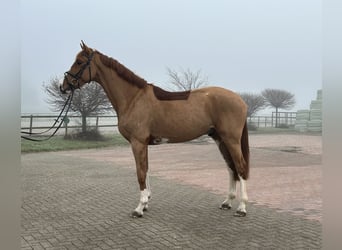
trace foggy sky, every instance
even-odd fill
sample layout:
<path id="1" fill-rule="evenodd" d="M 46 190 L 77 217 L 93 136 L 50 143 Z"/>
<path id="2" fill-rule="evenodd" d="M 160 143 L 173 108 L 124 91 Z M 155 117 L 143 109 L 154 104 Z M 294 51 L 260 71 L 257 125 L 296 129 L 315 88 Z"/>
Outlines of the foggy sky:
<path id="1" fill-rule="evenodd" d="M 195 71 L 200 69 L 204 75 L 208 77 L 209 85 L 221 86 L 237 92 L 246 92 L 259 93 L 266 88 L 285 89 L 295 94 L 297 103 L 293 111 L 309 108 L 310 101 L 316 97 L 316 91 L 321 88 L 321 0 L 255 0 L 225 1 L 173 0 L 165 1 L 149 0 L 135 1 L 131 0 L 121 1 L 104 0 L 100 1 L 72 0 L 47 1 L 43 0 L 21 1 L 21 77 L 22 113 L 43 113 L 50 112 L 42 86 L 44 82 L 48 83 L 53 76 L 61 76 L 69 69 L 80 49 L 79 44 L 82 38 L 88 45 L 117 60 L 147 81 L 163 87 L 167 86 L 168 78 L 165 67 L 174 69 L 189 68 Z"/>

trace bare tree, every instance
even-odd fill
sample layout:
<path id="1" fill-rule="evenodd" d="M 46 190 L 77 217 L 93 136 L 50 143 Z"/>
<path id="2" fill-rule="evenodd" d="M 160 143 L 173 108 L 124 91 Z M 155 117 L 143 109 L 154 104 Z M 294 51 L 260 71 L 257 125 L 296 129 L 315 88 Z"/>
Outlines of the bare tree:
<path id="1" fill-rule="evenodd" d="M 82 119 L 82 133 L 85 133 L 87 131 L 87 127 L 86 118 L 91 115 L 94 115 L 104 113 L 109 110 L 112 110 L 112 106 L 105 93 L 102 87 L 96 82 L 92 82 L 81 89 L 75 90 L 72 103 L 69 109 L 81 115 Z M 59 88 L 60 80 L 58 77 L 53 77 L 48 84 L 43 84 L 43 88 L 48 95 L 47 103 L 51 104 L 51 111 L 60 111 L 64 105 L 67 98 L 67 96 L 62 94 Z"/>
<path id="2" fill-rule="evenodd" d="M 262 95 L 258 94 L 248 93 L 240 93 L 241 98 L 243 99 L 248 106 L 247 113 L 247 117 L 251 117 L 252 116 L 263 108 L 265 107 L 265 100 Z"/>
<path id="3" fill-rule="evenodd" d="M 169 76 L 171 85 L 175 86 L 175 90 L 184 91 L 185 91 L 202 87 L 207 85 L 208 83 L 208 77 L 202 75 L 201 69 L 195 72 L 188 69 L 186 70 L 182 69 L 178 72 L 169 68 L 167 68 L 167 73 Z"/>
<path id="4" fill-rule="evenodd" d="M 295 105 L 295 101 L 294 94 L 284 90 L 274 89 L 264 89 L 261 94 L 265 98 L 266 104 L 266 105 L 270 107 L 274 107 L 276 110 L 276 127 L 278 127 L 278 109 L 290 109 Z"/>

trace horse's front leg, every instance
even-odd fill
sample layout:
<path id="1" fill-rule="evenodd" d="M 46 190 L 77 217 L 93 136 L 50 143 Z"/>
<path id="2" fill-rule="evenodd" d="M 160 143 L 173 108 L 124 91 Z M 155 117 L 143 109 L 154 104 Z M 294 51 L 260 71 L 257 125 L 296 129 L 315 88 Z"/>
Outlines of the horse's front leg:
<path id="1" fill-rule="evenodd" d="M 146 149 L 149 147 L 145 144 L 135 140 L 132 140 L 131 143 L 132 148 L 135 159 L 136 165 L 136 171 L 139 184 L 140 188 L 140 198 L 139 203 L 136 209 L 132 212 L 132 217 L 142 217 L 143 215 L 143 211 L 147 209 L 148 204 L 148 200 L 151 194 L 151 193 L 148 186 L 146 181 L 148 166 L 148 150 Z"/>

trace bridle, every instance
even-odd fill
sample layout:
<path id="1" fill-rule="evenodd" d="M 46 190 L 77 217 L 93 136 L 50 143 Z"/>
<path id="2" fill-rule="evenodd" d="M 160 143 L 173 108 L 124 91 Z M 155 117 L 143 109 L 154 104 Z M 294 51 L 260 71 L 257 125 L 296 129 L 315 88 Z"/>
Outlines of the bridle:
<path id="1" fill-rule="evenodd" d="M 90 63 L 93 57 L 94 53 L 93 51 L 87 58 L 88 59 L 86 63 L 82 65 L 82 66 L 79 71 L 75 74 L 72 73 L 68 71 L 64 73 L 65 78 L 69 87 L 71 91 L 75 91 L 73 90 L 80 88 L 80 84 L 79 81 L 87 67 L 88 67 L 89 73 L 89 79 L 88 84 L 91 80 L 91 70 Z M 67 92 L 60 87 L 60 89 L 62 93 L 66 93 Z M 70 82 L 68 77 L 69 75 L 72 79 Z M 73 82 L 76 82 L 76 87 L 75 85 Z"/>

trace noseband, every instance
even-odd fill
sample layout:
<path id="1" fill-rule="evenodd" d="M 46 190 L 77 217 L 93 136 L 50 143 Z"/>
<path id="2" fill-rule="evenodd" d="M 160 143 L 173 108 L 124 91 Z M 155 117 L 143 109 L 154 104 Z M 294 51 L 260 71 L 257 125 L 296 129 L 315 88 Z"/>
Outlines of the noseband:
<path id="1" fill-rule="evenodd" d="M 87 67 L 88 67 L 89 71 L 89 79 L 88 84 L 91 80 L 91 74 L 90 63 L 93 57 L 94 53 L 93 51 L 88 58 L 87 62 L 84 64 L 76 74 L 74 74 L 68 71 L 64 73 L 65 78 L 70 89 L 73 91 L 78 88 L 80 88 L 80 84 L 79 81 Z M 67 76 L 69 76 L 73 78 L 74 79 L 70 82 Z M 76 81 L 76 86 L 71 82 Z"/>

